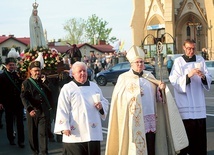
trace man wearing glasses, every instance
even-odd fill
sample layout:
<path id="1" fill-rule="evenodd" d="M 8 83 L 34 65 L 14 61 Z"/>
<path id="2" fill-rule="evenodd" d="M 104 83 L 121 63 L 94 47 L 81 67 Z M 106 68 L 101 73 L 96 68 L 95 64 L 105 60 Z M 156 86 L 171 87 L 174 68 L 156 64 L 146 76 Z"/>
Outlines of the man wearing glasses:
<path id="1" fill-rule="evenodd" d="M 195 155 L 207 155 L 207 148 L 206 125 L 206 109 L 204 93 L 204 89 L 209 90 L 211 85 L 211 81 L 212 77 L 208 72 L 203 57 L 195 54 L 195 41 L 187 39 L 185 40 L 183 45 L 184 55 L 175 59 L 173 67 L 170 74 L 169 79 L 174 88 L 174 93 L 176 102 L 186 130 L 189 142 L 189 146 L 181 151 L 180 155 L 188 155 L 186 154 Z"/>
<path id="2" fill-rule="evenodd" d="M 131 65 L 131 69 L 128 71 L 120 75 L 114 88 L 111 103 L 110 110 L 108 131 L 106 151 L 106 155 L 129 155 L 127 154 L 136 155 L 147 155 L 164 154 L 162 155 L 172 154 L 184 148 L 188 145 L 188 142 L 184 127 L 178 111 L 176 113 L 176 104 L 171 99 L 168 105 L 168 100 L 162 100 L 161 97 L 165 96 L 164 90 L 166 87 L 166 94 L 170 94 L 169 90 L 164 83 L 156 79 L 151 72 L 145 70 L 144 61 L 144 51 L 140 47 L 132 46 L 126 56 Z M 179 140 L 175 137 L 176 129 L 182 135 Z M 173 129 L 175 123 L 176 122 L 177 127 Z M 168 118 L 176 118 L 172 121 Z M 167 111 L 171 111 L 170 115 Z M 170 125 L 172 128 L 168 129 Z M 174 146 L 175 143 L 179 145 Z M 165 113 L 163 109 L 166 109 Z"/>

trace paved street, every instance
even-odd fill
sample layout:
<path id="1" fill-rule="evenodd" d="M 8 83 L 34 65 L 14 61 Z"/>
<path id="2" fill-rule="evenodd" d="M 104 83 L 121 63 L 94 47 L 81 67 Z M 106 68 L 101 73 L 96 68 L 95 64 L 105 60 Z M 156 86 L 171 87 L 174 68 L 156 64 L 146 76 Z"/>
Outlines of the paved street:
<path id="1" fill-rule="evenodd" d="M 212 87 L 210 91 L 209 92 L 205 92 L 207 108 L 207 128 L 208 146 L 208 155 L 214 155 L 214 94 L 213 96 L 214 89 L 214 85 L 212 85 Z M 16 145 L 17 146 L 13 146 L 9 145 L 6 135 L 5 124 L 4 125 L 3 129 L 0 129 L 0 155 L 31 155 L 31 152 L 29 147 L 27 134 L 26 121 L 25 122 L 25 130 L 26 142 L 25 140 L 26 147 L 23 149 L 20 148 Z M 54 142 L 50 142 L 49 145 L 49 154 L 54 155 L 61 155 L 62 153 L 62 143 Z M 105 97 L 110 101 L 111 99 L 112 91 L 114 86 L 111 84 L 109 84 L 106 86 L 101 87 L 102 90 Z M 102 155 L 104 155 L 105 151 L 106 139 L 107 127 L 108 123 L 108 119 L 104 122 L 103 123 L 103 130 L 104 140 L 101 144 Z M 167 86 L 168 85 L 170 89 L 172 89 L 171 85 L 167 82 Z"/>

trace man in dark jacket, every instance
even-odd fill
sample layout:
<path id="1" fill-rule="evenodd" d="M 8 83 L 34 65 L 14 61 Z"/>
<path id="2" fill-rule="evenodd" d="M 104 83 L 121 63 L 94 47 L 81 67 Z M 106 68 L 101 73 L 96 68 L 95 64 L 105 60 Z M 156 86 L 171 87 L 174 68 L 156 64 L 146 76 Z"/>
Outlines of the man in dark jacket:
<path id="1" fill-rule="evenodd" d="M 27 111 L 28 130 L 28 134 L 30 146 L 32 151 L 33 151 L 33 154 L 39 154 L 39 152 L 43 155 L 49 154 L 48 153 L 48 125 L 50 118 L 50 114 L 52 99 L 51 91 L 48 85 L 47 80 L 45 80 L 45 75 L 44 78 L 41 74 L 41 65 L 39 61 L 33 61 L 29 66 L 30 77 L 27 79 L 22 83 L 21 98 L 24 105 Z"/>
<path id="2" fill-rule="evenodd" d="M 15 70 L 16 66 L 16 59 L 12 57 L 7 57 L 6 60 L 5 65 L 6 63 L 6 68 L 2 74 L 0 74 L 0 110 L 4 109 L 5 111 L 6 127 L 7 133 L 7 137 L 10 143 L 10 145 L 16 145 L 14 141 L 15 138 L 13 134 L 14 132 L 14 121 L 16 120 L 17 129 L 18 137 L 18 143 L 19 147 L 23 148 L 24 146 L 24 134 L 23 113 L 23 107 L 22 102 L 20 98 L 21 86 L 22 81 L 17 74 Z"/>

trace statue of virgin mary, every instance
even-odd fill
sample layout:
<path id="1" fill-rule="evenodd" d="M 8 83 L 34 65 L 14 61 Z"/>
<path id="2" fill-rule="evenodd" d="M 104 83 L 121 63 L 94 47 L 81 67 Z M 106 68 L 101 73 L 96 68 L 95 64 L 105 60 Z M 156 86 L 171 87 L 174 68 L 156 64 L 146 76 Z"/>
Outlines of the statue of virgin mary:
<path id="1" fill-rule="evenodd" d="M 38 12 L 37 7 L 38 9 L 38 5 L 35 1 L 35 3 L 33 3 L 33 7 L 32 14 L 29 21 L 30 31 L 30 49 L 33 49 L 38 47 L 42 47 L 47 48 L 47 44 L 45 40 L 42 24 L 42 23 L 39 16 L 38 17 Z"/>

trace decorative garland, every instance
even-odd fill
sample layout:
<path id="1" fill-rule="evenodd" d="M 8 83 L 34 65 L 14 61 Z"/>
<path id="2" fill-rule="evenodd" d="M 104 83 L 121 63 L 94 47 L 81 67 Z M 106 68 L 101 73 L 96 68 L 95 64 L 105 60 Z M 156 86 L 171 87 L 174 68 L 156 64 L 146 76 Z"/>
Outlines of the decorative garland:
<path id="1" fill-rule="evenodd" d="M 38 48 L 34 49 L 27 48 L 22 55 L 21 54 L 22 60 L 18 65 L 18 67 L 19 73 L 25 75 L 28 70 L 28 68 L 29 64 L 33 61 L 38 57 L 38 53 L 41 52 L 43 53 L 44 65 L 43 71 L 47 72 L 49 74 L 55 74 L 57 71 L 57 67 L 60 62 L 60 58 L 62 57 L 61 53 L 59 53 L 55 50 L 51 50 L 50 48 L 36 47 Z"/>

